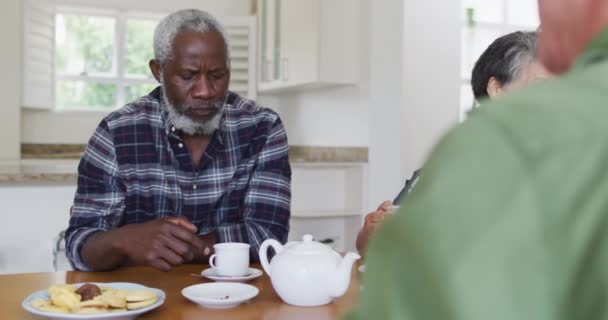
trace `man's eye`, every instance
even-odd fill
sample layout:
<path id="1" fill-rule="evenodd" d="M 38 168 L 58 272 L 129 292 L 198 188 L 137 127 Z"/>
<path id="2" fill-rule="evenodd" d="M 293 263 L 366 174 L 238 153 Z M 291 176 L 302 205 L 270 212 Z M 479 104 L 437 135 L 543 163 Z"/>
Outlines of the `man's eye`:
<path id="1" fill-rule="evenodd" d="M 218 80 L 222 78 L 226 75 L 226 73 L 225 71 L 222 71 L 218 72 L 214 72 L 210 74 L 210 77 L 215 80 Z"/>
<path id="2" fill-rule="evenodd" d="M 179 76 L 184 80 L 192 80 L 195 76 L 194 74 L 189 73 L 187 74 L 183 74 Z"/>

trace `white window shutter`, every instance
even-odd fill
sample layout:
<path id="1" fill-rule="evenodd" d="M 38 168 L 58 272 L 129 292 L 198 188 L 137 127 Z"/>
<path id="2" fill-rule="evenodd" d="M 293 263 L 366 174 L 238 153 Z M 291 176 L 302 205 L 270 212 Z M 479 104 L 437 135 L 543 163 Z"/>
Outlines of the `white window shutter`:
<path id="1" fill-rule="evenodd" d="M 250 99 L 256 99 L 257 94 L 256 79 L 256 57 L 257 53 L 256 44 L 256 20 L 254 16 L 249 17 L 240 17 L 236 18 L 220 19 L 225 29 L 229 39 L 231 55 L 231 77 L 230 90 Z"/>
<path id="2" fill-rule="evenodd" d="M 22 106 L 27 108 L 50 109 L 54 107 L 55 101 L 55 7 L 54 0 L 24 0 L 24 7 L 23 69 L 22 100 Z"/>

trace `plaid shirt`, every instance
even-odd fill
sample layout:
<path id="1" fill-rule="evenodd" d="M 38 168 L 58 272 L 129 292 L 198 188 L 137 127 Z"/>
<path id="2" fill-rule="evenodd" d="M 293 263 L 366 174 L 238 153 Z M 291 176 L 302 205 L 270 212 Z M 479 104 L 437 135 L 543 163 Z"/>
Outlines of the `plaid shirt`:
<path id="1" fill-rule="evenodd" d="M 80 270 L 90 270 L 81 258 L 80 252 L 88 237 L 97 232 L 110 230 L 128 224 L 141 223 L 168 216 L 184 216 L 199 228 L 199 235 L 215 231 L 219 242 L 245 242 L 251 244 L 251 258 L 258 260 L 258 248 L 265 239 L 273 238 L 285 243 L 289 229 L 291 191 L 290 187 L 291 171 L 288 159 L 288 147 L 286 133 L 277 114 L 231 92 L 227 95 L 221 127 L 214 135 L 202 158 L 199 171 L 194 169 L 189 152 L 174 128 L 167 122 L 167 111 L 164 105 L 160 86 L 152 92 L 106 117 L 95 131 L 80 162 L 78 182 L 71 219 L 66 234 L 67 255 L 73 266 Z"/>

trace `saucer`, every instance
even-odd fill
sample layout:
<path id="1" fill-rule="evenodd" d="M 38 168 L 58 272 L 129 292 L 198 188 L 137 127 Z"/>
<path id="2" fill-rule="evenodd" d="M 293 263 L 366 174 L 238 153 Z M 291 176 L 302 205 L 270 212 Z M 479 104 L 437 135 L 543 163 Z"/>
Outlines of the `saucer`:
<path id="1" fill-rule="evenodd" d="M 259 294 L 259 290 L 255 287 L 250 285 L 239 283 L 214 282 L 194 285 L 184 288 L 181 292 L 184 297 L 202 307 L 212 309 L 222 309 L 233 308 L 255 297 Z"/>
<path id="2" fill-rule="evenodd" d="M 218 275 L 216 270 L 212 268 L 209 268 L 202 271 L 201 275 L 207 278 L 215 281 L 226 282 L 246 282 L 261 276 L 264 273 L 260 270 L 255 268 L 249 268 L 249 269 L 246 275 L 233 277 L 234 276 L 226 276 Z"/>

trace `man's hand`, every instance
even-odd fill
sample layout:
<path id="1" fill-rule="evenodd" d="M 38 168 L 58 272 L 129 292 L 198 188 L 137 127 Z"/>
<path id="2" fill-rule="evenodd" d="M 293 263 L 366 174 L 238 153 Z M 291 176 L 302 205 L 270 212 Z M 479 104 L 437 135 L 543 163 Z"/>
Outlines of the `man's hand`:
<path id="1" fill-rule="evenodd" d="M 179 217 L 168 217 L 141 224 L 133 224 L 127 225 L 117 230 L 120 236 L 121 242 L 120 249 L 127 258 L 128 264 L 141 265 L 149 265 L 163 271 L 167 271 L 171 270 L 171 266 L 183 264 L 191 261 L 203 251 L 205 246 L 202 240 L 196 234 L 197 228 L 185 218 Z"/>
<path id="2" fill-rule="evenodd" d="M 196 252 L 193 261 L 192 259 L 192 263 L 207 264 L 210 257 L 214 252 L 213 245 L 217 243 L 216 232 L 212 232 L 204 235 L 199 235 L 199 239 L 203 242 L 203 250 Z"/>
<path id="3" fill-rule="evenodd" d="M 388 215 L 390 215 L 391 209 L 393 204 L 389 201 L 384 201 L 377 209 L 377 210 L 366 215 L 364 225 L 360 231 L 358 235 L 356 245 L 359 252 L 362 253 L 364 252 L 367 245 L 368 240 L 375 230 Z"/>
<path id="4" fill-rule="evenodd" d="M 202 250 L 195 249 L 193 251 L 194 257 L 188 262 L 199 263 L 208 263 L 208 260 L 213 253 L 214 253 L 213 246 L 217 241 L 215 231 L 210 233 L 198 236 L 202 243 Z M 196 227 L 190 223 L 187 219 L 183 218 L 179 218 L 168 218 L 170 222 L 174 223 L 190 230 L 194 227 L 194 232 L 196 232 Z"/>

